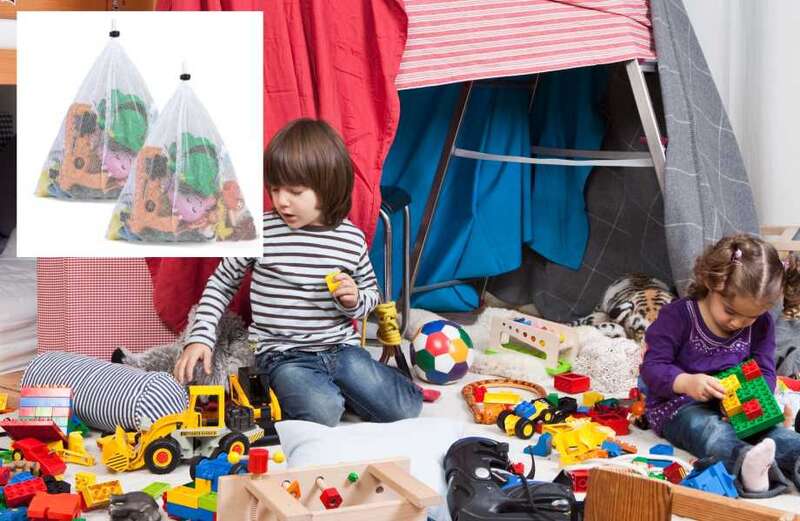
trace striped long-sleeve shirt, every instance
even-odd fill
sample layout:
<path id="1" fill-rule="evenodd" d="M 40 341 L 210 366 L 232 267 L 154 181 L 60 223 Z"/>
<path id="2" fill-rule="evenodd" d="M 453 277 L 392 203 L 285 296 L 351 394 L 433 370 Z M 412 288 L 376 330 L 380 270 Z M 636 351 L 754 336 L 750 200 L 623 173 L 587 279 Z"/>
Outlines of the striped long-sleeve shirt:
<path id="1" fill-rule="evenodd" d="M 199 342 L 214 348 L 218 321 L 231 300 L 248 268 L 253 269 L 250 296 L 253 321 L 249 329 L 250 341 L 255 344 L 255 353 L 293 349 L 317 351 L 339 344 L 359 344 L 359 337 L 352 323 L 352 318 L 360 318 L 372 311 L 379 301 L 378 287 L 363 233 L 347 219 L 334 228 L 306 226 L 300 229 L 292 229 L 272 210 L 264 214 L 264 254 L 262 258 L 224 258 L 209 279 L 198 305 L 187 343 Z M 347 309 L 329 292 L 325 279 L 327 274 L 337 269 L 351 276 L 360 290 L 355 308 Z"/>

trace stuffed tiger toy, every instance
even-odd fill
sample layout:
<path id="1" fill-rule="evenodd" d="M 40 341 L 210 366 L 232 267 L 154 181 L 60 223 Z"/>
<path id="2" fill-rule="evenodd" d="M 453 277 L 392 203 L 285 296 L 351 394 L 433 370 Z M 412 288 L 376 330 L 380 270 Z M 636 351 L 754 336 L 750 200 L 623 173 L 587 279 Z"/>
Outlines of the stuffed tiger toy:
<path id="1" fill-rule="evenodd" d="M 584 325 L 593 326 L 600 330 L 603 334 L 612 338 L 627 337 L 639 342 L 643 342 L 645 330 L 656 318 L 661 307 L 677 298 L 665 283 L 652 277 L 638 273 L 624 275 L 612 283 L 605 292 L 601 302 L 590 315 L 572 322 L 571 326 Z"/>

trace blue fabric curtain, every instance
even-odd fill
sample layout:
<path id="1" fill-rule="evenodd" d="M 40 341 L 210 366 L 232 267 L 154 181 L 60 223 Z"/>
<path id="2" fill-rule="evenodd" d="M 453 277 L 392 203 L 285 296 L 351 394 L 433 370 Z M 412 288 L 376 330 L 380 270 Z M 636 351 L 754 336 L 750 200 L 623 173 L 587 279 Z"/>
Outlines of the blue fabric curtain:
<path id="1" fill-rule="evenodd" d="M 424 252 L 416 285 L 421 286 L 450 280 L 483 277 L 511 271 L 520 266 L 523 245 L 528 244 L 556 262 L 580 265 L 588 232 L 582 188 L 590 168 L 556 167 L 538 167 L 534 183 L 530 165 L 473 160 L 453 157 Z M 594 106 L 599 90 L 605 87 L 605 81 L 598 82 L 598 67 L 543 75 L 537 88 L 533 112 L 529 111 L 530 94 L 528 90 L 475 84 L 456 145 L 461 148 L 497 154 L 529 156 L 532 139 L 544 146 L 579 148 L 598 148 L 603 134 L 602 121 Z M 411 195 L 412 249 L 461 85 L 446 85 L 400 92 L 401 115 L 397 136 L 385 162 L 381 185 L 401 187 Z M 411 305 L 437 311 L 468 311 L 479 305 L 477 292 L 471 285 L 460 285 L 414 294 Z M 402 280 L 402 220 L 399 212 L 393 218 L 393 299 L 398 297 Z M 382 284 L 384 231 L 380 222 L 371 253 L 371 259 Z M 570 76 L 559 78 L 565 72 Z"/>

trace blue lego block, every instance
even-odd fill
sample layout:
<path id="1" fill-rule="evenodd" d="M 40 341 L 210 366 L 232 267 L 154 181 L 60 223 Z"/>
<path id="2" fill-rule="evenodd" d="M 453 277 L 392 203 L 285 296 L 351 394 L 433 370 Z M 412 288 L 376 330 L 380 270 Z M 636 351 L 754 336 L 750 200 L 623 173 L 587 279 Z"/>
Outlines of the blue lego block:
<path id="1" fill-rule="evenodd" d="M 200 510 L 167 502 L 165 511 L 171 516 L 180 519 L 190 521 L 198 521 L 201 519 L 199 514 Z"/>
<path id="2" fill-rule="evenodd" d="M 658 455 L 662 455 L 673 456 L 674 454 L 674 449 L 671 445 L 667 444 L 656 444 L 651 447 L 649 451 L 650 454 Z"/>
<path id="3" fill-rule="evenodd" d="M 673 463 L 672 461 L 663 460 L 655 459 L 648 459 L 647 461 L 649 465 L 655 467 L 662 468 L 662 469 L 667 467 Z"/>
<path id="4" fill-rule="evenodd" d="M 611 458 L 620 456 L 622 452 L 621 447 L 617 444 L 613 442 L 606 440 L 601 445 L 601 449 L 606 451 Z"/>
<path id="5" fill-rule="evenodd" d="M 580 405 L 582 406 L 578 406 L 576 412 L 582 414 L 587 414 L 590 412 L 590 408 L 586 406 Z"/>
<path id="6" fill-rule="evenodd" d="M 0 521 L 27 521 L 27 507 L 21 507 L 8 510 L 3 510 L 0 514 Z"/>
<path id="7" fill-rule="evenodd" d="M 13 484 L 29 480 L 34 479 L 34 476 L 29 472 L 20 472 L 10 477 L 8 484 Z"/>
<path id="8" fill-rule="evenodd" d="M 552 451 L 552 435 L 549 433 L 542 433 L 538 439 L 536 445 L 530 445 L 523 450 L 524 453 L 544 457 L 548 457 Z"/>
<path id="9" fill-rule="evenodd" d="M 535 408 L 529 401 L 523 401 L 516 405 L 513 411 L 514 414 L 522 418 L 531 418 L 535 413 Z"/>
<path id="10" fill-rule="evenodd" d="M 227 453 L 222 453 L 214 459 L 206 459 L 202 461 L 196 466 L 195 475 L 196 477 L 211 481 L 212 489 L 213 492 L 217 492 L 218 478 L 229 474 L 232 466 L 227 460 Z"/>
<path id="11" fill-rule="evenodd" d="M 199 521 L 214 521 L 215 512 L 208 511 L 203 509 L 198 509 L 196 519 Z"/>
<path id="12" fill-rule="evenodd" d="M 61 407 L 72 408 L 72 402 L 70 398 L 34 397 L 22 397 L 19 402 L 19 407 Z"/>
<path id="13" fill-rule="evenodd" d="M 688 487 L 733 498 L 739 497 L 734 484 L 734 476 L 728 473 L 722 462 L 718 462 L 702 471 L 693 471 L 682 480 L 680 484 Z"/>

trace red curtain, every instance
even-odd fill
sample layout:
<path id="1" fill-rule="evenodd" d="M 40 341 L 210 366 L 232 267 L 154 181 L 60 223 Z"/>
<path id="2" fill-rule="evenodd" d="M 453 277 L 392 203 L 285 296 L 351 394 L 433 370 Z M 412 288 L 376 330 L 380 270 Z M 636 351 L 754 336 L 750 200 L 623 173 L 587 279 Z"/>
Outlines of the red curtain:
<path id="1" fill-rule="evenodd" d="M 160 10 L 264 10 L 264 145 L 288 122 L 299 117 L 322 118 L 339 130 L 352 157 L 356 175 L 350 219 L 363 230 L 370 243 L 374 234 L 380 203 L 380 176 L 383 162 L 394 138 L 399 118 L 399 101 L 394 83 L 406 41 L 407 19 L 401 0 L 158 0 L 156 8 Z M 188 311 L 199 299 L 207 279 L 220 259 L 147 259 L 154 285 L 154 303 L 159 314 L 168 326 L 177 331 L 185 327 Z M 249 276 L 232 305 L 232 310 L 249 319 Z M 265 209 L 270 207 L 266 191 L 264 197 Z"/>

